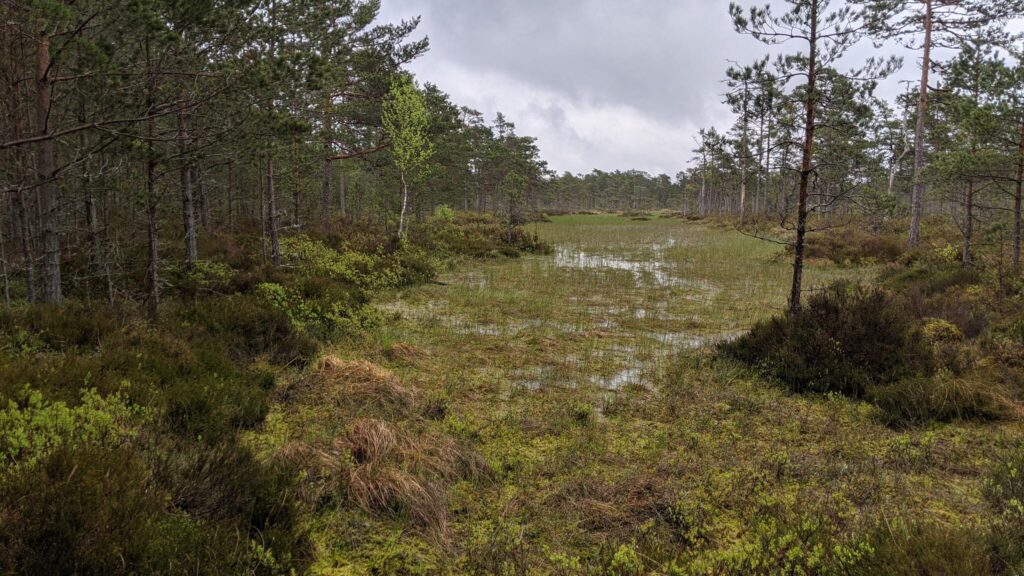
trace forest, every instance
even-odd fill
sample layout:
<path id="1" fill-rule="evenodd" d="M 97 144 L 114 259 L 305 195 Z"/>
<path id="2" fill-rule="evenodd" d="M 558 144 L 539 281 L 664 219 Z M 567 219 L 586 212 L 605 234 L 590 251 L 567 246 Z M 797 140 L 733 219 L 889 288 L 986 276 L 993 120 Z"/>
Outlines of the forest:
<path id="1" fill-rule="evenodd" d="M 415 70 L 434 55 L 421 18 L 387 19 L 380 0 L 0 0 L 0 556 L 1 574 L 496 575 L 580 576 L 783 575 L 1014 575 L 1024 573 L 1024 270 L 1021 263 L 1024 180 L 1024 0 L 789 0 L 695 3 L 693 9 L 720 15 L 725 36 L 758 44 L 758 58 L 722 62 L 716 92 L 699 95 L 725 107 L 729 120 L 699 128 L 673 174 L 603 167 L 580 173 L 551 168 L 543 134 L 523 134 L 531 119 L 476 111 Z"/>

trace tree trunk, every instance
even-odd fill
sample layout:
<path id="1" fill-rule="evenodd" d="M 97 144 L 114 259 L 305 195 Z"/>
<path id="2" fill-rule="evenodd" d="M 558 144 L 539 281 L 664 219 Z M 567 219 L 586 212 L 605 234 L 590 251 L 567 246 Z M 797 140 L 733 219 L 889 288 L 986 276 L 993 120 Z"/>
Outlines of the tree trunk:
<path id="1" fill-rule="evenodd" d="M 204 171 L 200 167 L 193 165 L 193 182 L 195 182 L 195 188 L 198 193 L 196 198 L 198 206 L 199 223 L 202 229 L 209 229 L 209 212 L 208 189 Z"/>
<path id="2" fill-rule="evenodd" d="M 19 187 L 13 199 L 19 238 L 21 244 L 22 256 L 25 275 L 28 301 L 32 302 L 37 300 L 38 296 L 32 242 L 33 237 L 31 221 L 29 217 L 28 198 L 24 190 Z"/>
<path id="3" fill-rule="evenodd" d="M 345 169 L 344 165 L 339 165 L 339 174 L 338 178 L 339 182 L 339 198 L 341 215 L 344 217 L 348 214 L 348 198 L 347 191 L 348 193 Z"/>
<path id="4" fill-rule="evenodd" d="M 404 171 L 400 171 L 400 175 L 402 190 L 402 200 L 398 232 L 398 236 L 400 240 L 405 240 L 405 232 L 404 223 L 408 200 L 408 189 Z"/>
<path id="5" fill-rule="evenodd" d="M 795 251 L 789 309 L 791 314 L 799 313 L 802 305 L 802 287 L 806 231 L 808 211 L 807 204 L 812 168 L 816 105 L 817 43 L 817 29 L 818 25 L 817 2 L 811 2 L 809 49 L 807 77 L 807 94 L 805 104 L 805 130 L 800 176 Z"/>
<path id="6" fill-rule="evenodd" d="M 150 319 L 154 321 L 158 319 L 160 299 L 159 280 L 159 257 L 157 215 L 156 176 L 157 161 L 153 147 L 155 135 L 155 120 L 151 118 L 146 121 L 146 158 L 145 173 L 149 262 L 147 273 L 148 283 L 148 292 L 147 305 Z M 149 37 L 145 42 L 145 48 L 147 68 L 147 86 L 146 95 L 147 111 L 152 110 L 154 105 L 153 96 L 155 89 L 155 79 L 150 66 L 151 58 Z"/>
<path id="7" fill-rule="evenodd" d="M 330 205 L 333 189 L 333 161 L 329 159 L 325 159 L 323 163 L 323 177 L 321 201 L 321 224 L 326 228 L 329 224 L 330 220 Z"/>
<path id="8" fill-rule="evenodd" d="M 271 154 L 268 153 L 266 157 L 266 187 L 268 219 L 271 248 L 271 254 L 273 265 L 278 268 L 281 264 L 281 257 L 278 224 L 278 218 L 275 195 L 273 161 Z"/>
<path id="9" fill-rule="evenodd" d="M 89 253 L 90 275 L 100 277 L 103 273 L 103 251 L 98 222 L 97 217 L 96 202 L 91 190 L 86 193 L 85 207 L 85 212 L 87 228 L 89 240 Z"/>
<path id="10" fill-rule="evenodd" d="M 3 278 L 4 301 L 8 306 L 11 302 L 10 289 L 10 285 L 6 252 L 6 246 L 3 233 L 2 225 L 0 225 L 0 274 Z"/>
<path id="11" fill-rule="evenodd" d="M 703 169 L 701 177 L 701 186 L 699 194 L 698 203 L 698 212 L 700 216 L 704 216 L 706 213 L 706 192 L 707 184 L 706 169 Z"/>
<path id="12" fill-rule="evenodd" d="M 45 32 L 40 35 L 37 53 L 36 86 L 36 111 L 39 133 L 42 138 L 38 147 L 37 169 L 39 181 L 37 190 L 39 215 L 43 254 L 42 262 L 43 284 L 43 302 L 58 303 L 62 301 L 60 246 L 57 217 L 58 206 L 53 181 L 55 174 L 55 144 L 49 133 L 49 117 L 51 102 L 51 85 L 49 74 L 52 62 L 50 54 L 49 35 Z"/>
<path id="13" fill-rule="evenodd" d="M 331 134 L 332 125 L 330 120 L 331 100 L 330 96 L 327 96 L 324 101 L 323 120 L 324 132 L 325 130 L 324 141 L 323 182 L 321 200 L 321 224 L 325 227 L 329 226 L 330 216 L 330 205 L 332 193 L 333 181 L 333 162 L 330 158 L 332 154 L 333 148 Z"/>
<path id="14" fill-rule="evenodd" d="M 197 237 L 196 226 L 194 195 L 192 177 L 192 170 L 190 164 L 185 164 L 180 171 L 180 182 L 182 198 L 182 211 L 185 240 L 186 264 L 190 266 L 194 265 L 198 259 Z"/>
<path id="15" fill-rule="evenodd" d="M 235 189 L 237 176 L 235 162 L 233 159 L 227 166 L 226 201 L 227 223 L 229 230 L 234 230 L 235 224 L 235 210 L 234 203 L 236 194 Z"/>
<path id="16" fill-rule="evenodd" d="M 915 130 L 914 180 L 911 202 L 911 220 L 909 234 L 909 246 L 913 248 L 920 244 L 920 228 L 924 204 L 925 184 L 923 178 L 925 138 L 925 126 L 928 102 L 928 87 L 930 67 L 932 23 L 932 0 L 924 0 L 925 5 L 923 54 L 916 125 Z"/>
<path id="17" fill-rule="evenodd" d="M 148 304 L 149 315 L 152 320 L 157 320 L 160 301 L 159 278 L 159 255 L 157 217 L 156 178 L 156 161 L 151 150 L 152 144 L 149 144 L 150 152 L 146 167 L 147 211 L 147 229 L 149 253 L 148 281 L 149 285 Z M 150 121 L 149 134 L 152 138 L 152 121 Z"/>
<path id="18" fill-rule="evenodd" d="M 966 268 L 970 266 L 972 262 L 971 245 L 973 235 L 974 211 L 974 183 L 973 179 L 968 179 L 967 189 L 965 201 L 965 221 L 963 231 L 962 266 Z"/>
<path id="19" fill-rule="evenodd" d="M 293 141 L 293 163 L 292 174 L 294 182 L 293 205 L 293 214 L 292 223 L 297 231 L 301 225 L 301 178 L 298 153 L 298 140 Z"/>
<path id="20" fill-rule="evenodd" d="M 1024 122 L 1022 122 L 1020 128 L 1020 137 L 1018 145 L 1018 158 L 1016 176 L 1014 200 L 1014 220 L 1012 260 L 1014 268 L 1019 268 L 1021 264 L 1022 224 L 1022 188 L 1024 188 Z"/>
<path id="21" fill-rule="evenodd" d="M 348 182 L 345 177 L 345 166 L 341 163 L 338 167 L 338 201 L 341 205 L 341 215 L 344 216 L 348 215 Z M 356 214 L 362 209 L 362 202 L 356 204 L 355 208 Z"/>

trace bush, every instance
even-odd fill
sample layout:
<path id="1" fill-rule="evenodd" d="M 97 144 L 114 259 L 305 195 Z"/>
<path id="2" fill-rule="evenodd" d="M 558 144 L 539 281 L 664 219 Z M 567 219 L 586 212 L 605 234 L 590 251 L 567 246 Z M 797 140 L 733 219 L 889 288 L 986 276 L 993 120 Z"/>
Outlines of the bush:
<path id="1" fill-rule="evenodd" d="M 11 352 L 62 351 L 81 348 L 88 349 L 97 347 L 104 337 L 118 331 L 122 327 L 115 310 L 85 302 L 69 302 L 61 305 L 45 304 L 34 304 L 19 308 L 8 306 L 0 308 L 0 350 Z"/>
<path id="2" fill-rule="evenodd" d="M 931 350 L 921 337 L 913 319 L 889 292 L 840 283 L 812 296 L 800 312 L 759 323 L 748 334 L 720 347 L 725 353 L 757 368 L 797 392 L 836 392 L 854 397 L 863 397 L 870 386 L 890 384 L 907 377 L 931 373 Z"/>
<path id="3" fill-rule="evenodd" d="M 268 472 L 244 460 L 218 458 L 216 452 L 199 468 L 186 470 L 190 478 L 175 478 L 178 490 L 170 493 L 161 486 L 159 469 L 156 476 L 136 450 L 126 447 L 113 449 L 96 446 L 62 447 L 35 468 L 22 470 L 0 486 L 0 572 L 32 575 L 71 574 L 185 574 L 201 566 L 202 574 L 258 574 L 283 573 L 303 549 L 304 541 L 289 535 L 294 532 L 287 506 L 280 499 L 282 485 L 268 482 Z M 217 510 L 213 514 L 180 497 L 182 486 L 199 488 L 206 502 L 216 501 Z M 183 457 L 172 451 L 163 453 L 176 458 Z"/>
<path id="4" fill-rule="evenodd" d="M 849 227 L 830 234 L 812 234 L 807 237 L 805 251 L 806 257 L 827 259 L 839 265 L 859 265 L 871 263 L 885 263 L 897 261 L 906 251 L 906 240 L 899 234 L 871 234 L 859 228 Z"/>
<path id="5" fill-rule="evenodd" d="M 286 311 L 268 304 L 262 298 L 252 295 L 230 295 L 232 296 L 204 299 L 182 312 L 185 321 L 202 329 L 222 344 L 239 362 L 250 362 L 264 355 L 277 364 L 306 364 L 316 354 L 318 347 L 316 341 L 296 327 Z"/>

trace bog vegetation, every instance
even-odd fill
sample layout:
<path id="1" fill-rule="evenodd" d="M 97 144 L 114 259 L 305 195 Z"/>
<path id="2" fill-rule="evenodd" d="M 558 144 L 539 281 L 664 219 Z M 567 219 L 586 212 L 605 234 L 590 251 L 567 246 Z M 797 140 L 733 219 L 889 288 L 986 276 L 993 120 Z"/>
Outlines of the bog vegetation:
<path id="1" fill-rule="evenodd" d="M 1018 574 L 1024 571 L 1024 283 L 1020 262 L 1024 176 L 1024 46 L 1007 23 L 1024 15 L 1017 1 L 787 0 L 774 10 L 730 6 L 735 30 L 764 42 L 773 56 L 725 71 L 734 125 L 701 130 L 690 168 L 672 176 L 630 171 L 554 174 L 508 117 L 485 118 L 407 70 L 428 48 L 414 21 L 382 24 L 377 0 L 0 1 L 0 282 L 0 572 L 7 574 L 504 574 L 640 576 L 650 574 Z M 921 62 L 873 59 L 845 71 L 852 45 L 899 40 L 921 54 Z M 921 78 L 893 103 L 874 95 L 877 79 L 910 71 Z"/>

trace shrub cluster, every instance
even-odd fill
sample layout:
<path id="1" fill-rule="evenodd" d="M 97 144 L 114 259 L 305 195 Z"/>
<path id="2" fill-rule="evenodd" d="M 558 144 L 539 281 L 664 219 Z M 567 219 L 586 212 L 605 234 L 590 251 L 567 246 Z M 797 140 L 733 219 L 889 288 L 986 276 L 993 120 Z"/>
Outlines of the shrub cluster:
<path id="1" fill-rule="evenodd" d="M 840 283 L 812 296 L 799 313 L 774 318 L 758 324 L 746 335 L 721 347 L 726 353 L 758 368 L 798 392 L 835 392 L 859 398 L 865 396 L 870 388 L 879 384 L 891 384 L 904 378 L 929 374 L 933 371 L 931 352 L 911 317 L 890 293 L 880 290 Z"/>
<path id="2" fill-rule="evenodd" d="M 270 408 L 276 374 L 307 365 L 319 352 L 320 343 L 373 326 L 378 320 L 370 301 L 381 291 L 431 280 L 439 263 L 429 254 L 443 242 L 450 253 L 485 255 L 542 249 L 537 239 L 492 219 L 445 211 L 430 225 L 414 227 L 413 241 L 394 246 L 378 231 L 355 224 L 328 234 L 295 235 L 282 239 L 282 267 L 267 266 L 258 240 L 221 233 L 204 238 L 203 252 L 210 260 L 161 267 L 164 301 L 159 319 L 145 321 L 130 305 L 115 309 L 73 300 L 60 306 L 36 305 L 0 308 L 0 574 L 184 574 L 274 574 L 302 573 L 308 565 L 311 547 L 297 518 L 296 478 L 306 471 L 306 463 L 258 460 L 239 434 L 262 424 Z M 343 471 L 347 495 L 369 512 L 410 513 L 426 525 L 441 526 L 447 521 L 438 504 L 441 485 L 461 479 L 474 464 L 451 440 L 402 436 L 372 452 L 366 442 L 389 438 L 390 424 L 375 426 L 353 426 L 346 443 L 317 453 L 335 477 Z M 347 404 L 392 396 L 402 415 L 416 407 L 391 377 L 351 383 L 352 366 L 345 367 L 346 399 Z"/>
<path id="3" fill-rule="evenodd" d="M 809 235 L 806 240 L 805 257 L 826 259 L 842 266 L 895 262 L 906 252 L 906 242 L 902 235 L 891 233 L 872 233 L 856 227 L 849 227 L 829 233 Z"/>

